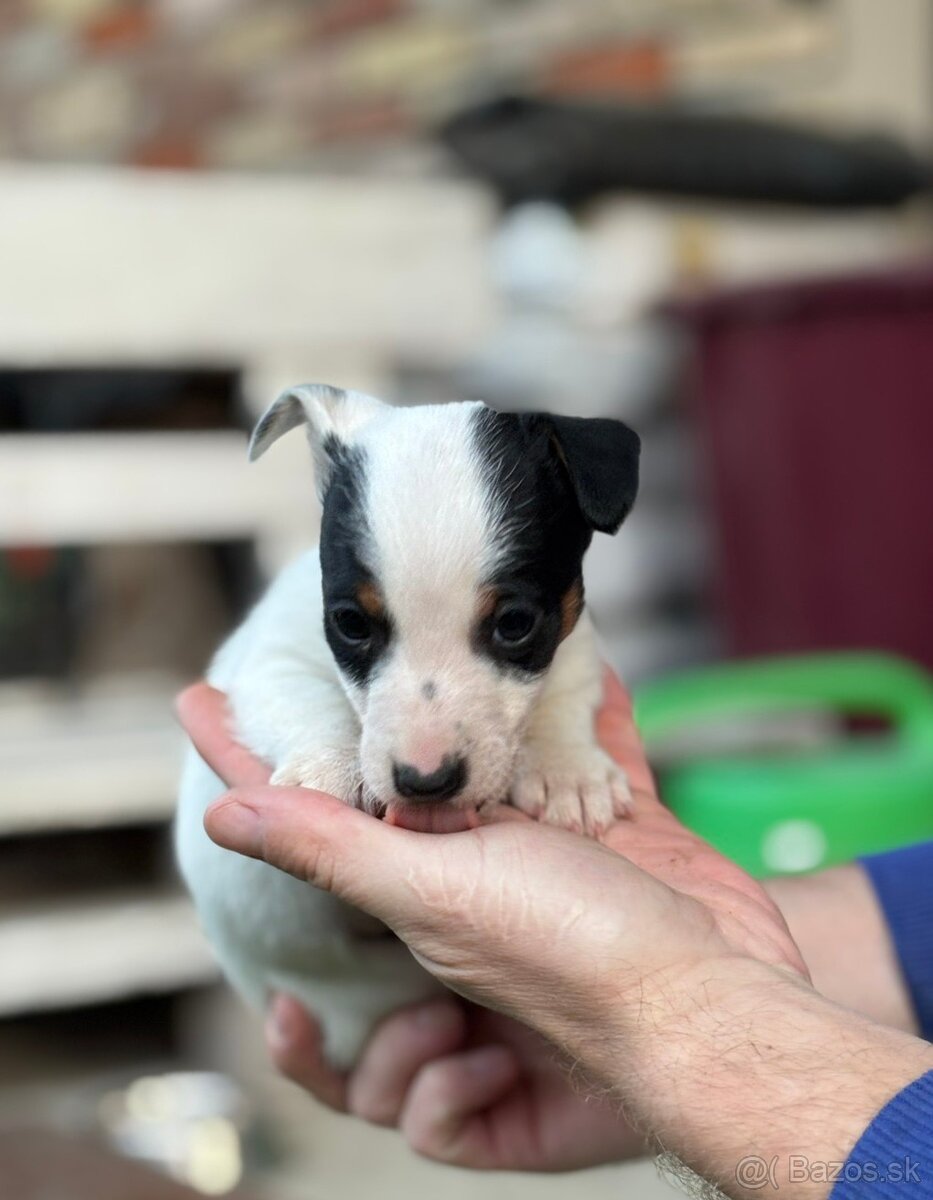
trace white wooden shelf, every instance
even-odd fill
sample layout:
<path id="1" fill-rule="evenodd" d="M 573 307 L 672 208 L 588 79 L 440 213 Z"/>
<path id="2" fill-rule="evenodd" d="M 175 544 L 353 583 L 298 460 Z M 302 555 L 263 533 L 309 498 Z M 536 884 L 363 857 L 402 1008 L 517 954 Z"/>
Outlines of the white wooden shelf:
<path id="1" fill-rule="evenodd" d="M 204 541 L 254 537 L 295 522 L 295 509 L 307 512 L 306 525 L 313 528 L 314 502 L 308 452 L 301 453 L 295 470 L 282 469 L 287 457 L 277 453 L 273 470 L 260 463 L 251 468 L 246 456 L 247 436 L 235 431 L 190 433 L 7 435 L 0 438 L 0 545 L 83 544 L 119 541 L 181 540 Z M 303 451 L 300 438 L 293 450 Z"/>
<path id="2" fill-rule="evenodd" d="M 67 695 L 48 685 L 23 683 L 0 685 L 0 836 L 60 830 L 119 826 L 168 819 L 174 810 L 184 738 L 171 713 L 175 681 L 159 678 Z"/>
<path id="3" fill-rule="evenodd" d="M 367 347 L 383 356 L 415 356 L 446 363 L 459 361 L 483 336 L 494 307 L 483 248 L 494 205 L 484 188 L 459 182 L 404 180 L 307 179 L 182 172 L 144 172 L 115 168 L 69 166 L 3 165 L 0 171 L 0 362 L 17 365 L 138 364 L 240 365 L 277 351 L 344 346 Z"/>
<path id="4" fill-rule="evenodd" d="M 139 994 L 167 992 L 214 981 L 219 975 L 188 899 L 174 892 L 126 891 L 62 904 L 47 902 L 12 906 L 0 910 L 0 1017 L 98 1003 Z"/>

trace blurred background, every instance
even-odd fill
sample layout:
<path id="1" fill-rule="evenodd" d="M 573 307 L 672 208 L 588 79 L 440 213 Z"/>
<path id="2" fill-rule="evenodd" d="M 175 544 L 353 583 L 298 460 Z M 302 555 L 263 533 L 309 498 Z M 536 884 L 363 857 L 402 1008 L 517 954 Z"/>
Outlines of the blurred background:
<path id="1" fill-rule="evenodd" d="M 797 871 L 933 835 L 933 206 L 933 8 L 927 0 L 168 0 L 5 0 L 0 7 L 0 1199 L 253 1197 L 474 1196 L 478 1178 L 416 1160 L 395 1136 L 330 1115 L 272 1074 L 256 1023 L 223 988 L 173 871 L 169 832 L 181 743 L 169 705 L 277 567 L 314 538 L 317 521 L 304 440 L 296 436 L 247 469 L 244 435 L 280 387 L 306 379 L 351 386 L 411 404 L 477 395 L 495 406 L 623 417 L 643 435 L 643 492 L 619 538 L 598 538 L 588 567 L 587 590 L 610 659 L 635 689 L 641 722 L 669 804 L 755 873 Z M 591 1171 L 571 1184 L 579 1197 L 668 1195 L 649 1165 Z M 481 1184 L 497 1200 L 567 1195 L 568 1180 L 488 1175 Z"/>

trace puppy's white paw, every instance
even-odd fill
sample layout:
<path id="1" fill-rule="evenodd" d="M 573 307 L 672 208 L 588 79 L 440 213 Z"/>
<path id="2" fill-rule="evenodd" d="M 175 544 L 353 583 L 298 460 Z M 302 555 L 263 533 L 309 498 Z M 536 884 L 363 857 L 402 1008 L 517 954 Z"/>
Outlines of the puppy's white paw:
<path id="1" fill-rule="evenodd" d="M 513 778 L 510 798 L 513 805 L 522 811 L 543 821 L 595 837 L 604 832 L 618 819 L 631 813 L 632 798 L 625 773 L 598 746 L 553 746 L 525 746 Z"/>
<path id="2" fill-rule="evenodd" d="M 302 787 L 320 791 L 336 797 L 355 807 L 364 807 L 363 782 L 357 756 L 333 750 L 313 752 L 305 755 L 297 754 L 279 765 L 271 777 L 271 784 L 279 786 Z"/>

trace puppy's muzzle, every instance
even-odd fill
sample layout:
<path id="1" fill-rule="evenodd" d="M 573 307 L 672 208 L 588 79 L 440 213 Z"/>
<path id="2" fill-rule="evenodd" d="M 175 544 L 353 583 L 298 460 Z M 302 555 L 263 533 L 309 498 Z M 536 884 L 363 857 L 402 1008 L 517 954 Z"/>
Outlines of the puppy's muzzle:
<path id="1" fill-rule="evenodd" d="M 429 774 L 423 774 L 412 765 L 397 763 L 393 764 L 393 781 L 398 794 L 408 799 L 423 802 L 446 800 L 456 796 L 465 786 L 467 779 L 467 765 L 463 758 L 450 756 L 445 758 L 439 767 Z"/>

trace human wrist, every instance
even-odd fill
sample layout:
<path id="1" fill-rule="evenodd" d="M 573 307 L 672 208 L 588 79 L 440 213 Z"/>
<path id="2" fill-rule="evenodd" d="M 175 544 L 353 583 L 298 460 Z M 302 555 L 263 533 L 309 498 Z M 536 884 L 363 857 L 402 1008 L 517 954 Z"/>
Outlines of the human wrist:
<path id="1" fill-rule="evenodd" d="M 918 1031 L 916 1015 L 901 971 L 885 917 L 863 866 L 853 863 L 804 876 L 781 877 L 765 881 L 764 886 L 781 911 L 809 969 L 815 988 L 829 999 L 857 1011 L 885 1025 L 914 1034 Z"/>
<path id="2" fill-rule="evenodd" d="M 657 1143 L 734 1198 L 760 1195 L 761 1179 L 742 1179 L 740 1164 L 753 1157 L 790 1200 L 822 1198 L 831 1190 L 824 1171 L 794 1171 L 795 1164 L 842 1163 L 879 1108 L 912 1080 L 933 1067 L 933 1050 L 921 1041 L 874 1024 L 831 1003 L 794 975 L 742 957 L 701 962 L 675 976 L 647 981 L 635 1025 L 632 1010 L 621 1014 L 616 1024 L 620 1037 L 606 1039 L 606 1046 L 624 1046 L 612 1071 L 601 1069 L 622 1100 L 627 1115 Z"/>

